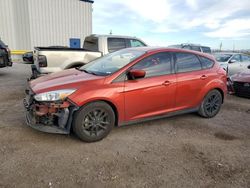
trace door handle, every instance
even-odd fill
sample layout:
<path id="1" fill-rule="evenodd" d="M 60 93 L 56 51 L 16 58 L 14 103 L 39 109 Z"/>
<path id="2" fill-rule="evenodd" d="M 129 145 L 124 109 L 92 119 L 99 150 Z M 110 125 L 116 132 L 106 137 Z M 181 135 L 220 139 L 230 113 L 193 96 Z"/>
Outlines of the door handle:
<path id="1" fill-rule="evenodd" d="M 162 85 L 167 86 L 171 84 L 171 82 L 170 81 L 166 81 L 162 83 Z"/>
<path id="2" fill-rule="evenodd" d="M 203 80 L 207 78 L 209 76 L 203 75 L 199 78 Z"/>

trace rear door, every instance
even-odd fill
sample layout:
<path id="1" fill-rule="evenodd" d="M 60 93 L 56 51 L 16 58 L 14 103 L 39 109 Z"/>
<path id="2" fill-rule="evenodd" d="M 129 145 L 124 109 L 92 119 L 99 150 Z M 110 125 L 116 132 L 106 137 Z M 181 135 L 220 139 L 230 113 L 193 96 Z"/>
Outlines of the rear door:
<path id="1" fill-rule="evenodd" d="M 185 53 L 180 52 L 176 53 L 175 54 L 175 68 L 177 80 L 176 99 L 176 106 L 177 110 L 182 109 L 195 107 L 199 104 L 200 100 L 200 95 L 199 95 L 202 89 L 206 84 L 209 79 L 209 76 L 207 71 L 202 70 L 202 66 L 200 61 L 198 57 L 195 55 L 191 53 Z"/>
<path id="2" fill-rule="evenodd" d="M 174 107 L 175 103 L 176 77 L 172 70 L 172 54 L 167 52 L 161 52 L 147 57 L 136 64 L 131 68 L 138 70 L 145 70 L 146 74 L 145 78 L 133 80 L 125 80 L 125 106 L 126 120 L 128 121 L 160 114 L 165 113 L 169 111 Z"/>

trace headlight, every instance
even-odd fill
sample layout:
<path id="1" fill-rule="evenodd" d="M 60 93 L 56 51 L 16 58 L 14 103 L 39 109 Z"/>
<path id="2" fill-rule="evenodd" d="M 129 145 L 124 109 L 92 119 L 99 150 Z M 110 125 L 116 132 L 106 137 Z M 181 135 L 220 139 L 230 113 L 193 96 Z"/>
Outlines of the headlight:
<path id="1" fill-rule="evenodd" d="M 56 101 L 63 100 L 68 96 L 72 94 L 72 93 L 76 91 L 76 89 L 67 89 L 63 90 L 59 90 L 47 92 L 38 94 L 34 96 L 35 100 L 38 101 Z"/>

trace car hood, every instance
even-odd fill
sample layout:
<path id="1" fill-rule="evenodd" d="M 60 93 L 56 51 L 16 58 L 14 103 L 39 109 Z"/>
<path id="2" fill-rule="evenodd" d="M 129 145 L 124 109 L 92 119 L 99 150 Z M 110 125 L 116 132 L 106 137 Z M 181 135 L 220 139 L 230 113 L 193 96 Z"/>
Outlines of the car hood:
<path id="1" fill-rule="evenodd" d="M 231 77 L 232 81 L 243 82 L 249 82 L 250 84 L 250 70 L 248 71 L 246 71 L 238 73 L 232 76 Z"/>
<path id="2" fill-rule="evenodd" d="M 95 84 L 99 83 L 103 83 L 103 76 L 98 76 L 86 73 L 76 69 L 70 69 L 66 70 L 40 77 L 36 79 L 29 82 L 29 86 L 34 93 L 40 93 L 45 92 L 62 89 L 73 89 L 71 88 L 78 89 L 84 82 L 87 83 Z"/>

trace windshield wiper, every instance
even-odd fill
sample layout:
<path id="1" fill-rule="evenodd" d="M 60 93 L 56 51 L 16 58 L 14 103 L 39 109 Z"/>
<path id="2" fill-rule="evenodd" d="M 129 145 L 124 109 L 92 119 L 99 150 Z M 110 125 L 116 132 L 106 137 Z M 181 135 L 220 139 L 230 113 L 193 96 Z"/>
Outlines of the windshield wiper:
<path id="1" fill-rule="evenodd" d="M 93 72 L 89 71 L 88 71 L 85 69 L 80 69 L 80 70 L 85 72 L 86 73 L 94 75 L 99 75 Z"/>

